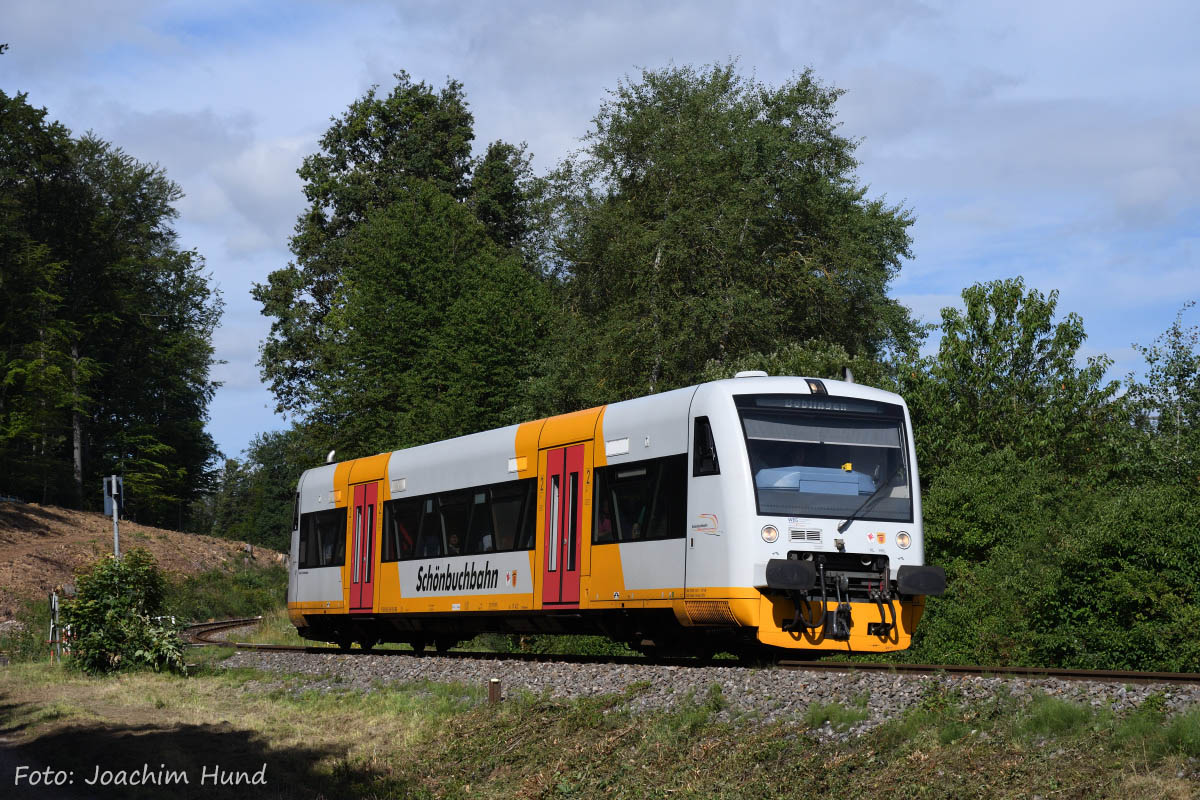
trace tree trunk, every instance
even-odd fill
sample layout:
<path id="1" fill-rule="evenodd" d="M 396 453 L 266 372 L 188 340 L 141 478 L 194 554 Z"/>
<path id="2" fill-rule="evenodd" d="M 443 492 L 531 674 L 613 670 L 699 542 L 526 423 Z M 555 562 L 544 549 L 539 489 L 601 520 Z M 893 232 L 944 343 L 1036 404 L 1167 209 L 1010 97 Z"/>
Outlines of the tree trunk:
<path id="1" fill-rule="evenodd" d="M 655 393 L 657 383 L 660 377 L 663 357 L 661 322 L 657 300 L 658 288 L 662 251 L 662 245 L 659 244 L 653 266 L 653 271 L 651 287 L 651 303 L 653 319 L 654 351 L 654 359 L 649 382 L 649 394 Z"/>
<path id="2" fill-rule="evenodd" d="M 82 416 L 79 410 L 77 401 L 79 394 L 77 367 L 79 358 L 78 343 L 73 343 L 71 348 L 72 362 L 72 397 L 73 473 L 76 497 L 76 508 L 83 508 L 83 429 Z"/>

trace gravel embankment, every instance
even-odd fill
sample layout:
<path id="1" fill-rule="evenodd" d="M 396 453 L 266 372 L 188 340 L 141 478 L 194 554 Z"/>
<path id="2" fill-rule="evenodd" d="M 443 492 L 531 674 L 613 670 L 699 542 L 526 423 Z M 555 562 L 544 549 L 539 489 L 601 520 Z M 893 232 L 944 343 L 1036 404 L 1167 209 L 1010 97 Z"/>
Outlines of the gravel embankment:
<path id="1" fill-rule="evenodd" d="M 849 732 L 863 732 L 938 693 L 956 691 L 963 701 L 985 700 L 1004 690 L 1022 704 L 1038 693 L 1122 712 L 1138 707 L 1151 694 L 1162 694 L 1168 713 L 1177 713 L 1200 704 L 1200 685 L 1129 684 L 1051 679 L 918 676 L 862 672 L 837 673 L 713 666 L 599 665 L 423 657 L 240 651 L 222 664 L 312 677 L 296 690 L 370 690 L 378 685 L 426 681 L 484 686 L 490 678 L 500 678 L 505 696 L 520 691 L 562 699 L 618 693 L 634 683 L 649 684 L 628 703 L 633 711 L 668 708 L 690 696 L 702 702 L 713 684 L 718 684 L 728 705 L 719 715 L 726 719 L 750 713 L 767 721 L 801 719 L 811 704 L 837 702 L 849 705 L 866 695 L 869 717 Z"/>

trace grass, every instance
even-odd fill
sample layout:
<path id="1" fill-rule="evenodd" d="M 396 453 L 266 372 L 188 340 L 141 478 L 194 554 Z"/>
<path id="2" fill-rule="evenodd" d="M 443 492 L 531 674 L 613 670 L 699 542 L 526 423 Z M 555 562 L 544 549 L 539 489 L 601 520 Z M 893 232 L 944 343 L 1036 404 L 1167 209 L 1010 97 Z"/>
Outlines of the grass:
<path id="1" fill-rule="evenodd" d="M 720 686 L 711 686 L 664 712 L 634 713 L 631 704 L 651 687 L 634 683 L 623 693 L 564 702 L 517 691 L 496 706 L 487 705 L 485 686 L 421 683 L 356 691 L 302 677 L 203 667 L 191 678 L 138 673 L 95 680 L 49 664 L 19 664 L 0 671 L 0 725 L 21 756 L 80 770 L 142 763 L 148 758 L 198 775 L 202 764 L 221 763 L 232 769 L 268 767 L 265 797 L 555 798 L 620 797 L 768 798 L 781 796 L 934 797 L 1189 797 L 1200 774 L 1200 710 L 1169 718 L 1154 703 L 1126 716 L 1039 696 L 1024 702 L 1001 693 L 984 703 L 967 703 L 952 692 L 930 691 L 916 709 L 881 727 L 844 741 L 820 733 L 826 721 L 836 726 L 865 714 L 866 697 L 847 706 L 817 705 L 798 720 L 766 723 L 751 716 L 731 716 Z M 121 792 L 120 796 L 163 797 L 150 789 Z"/>
<path id="2" fill-rule="evenodd" d="M 197 574 L 176 579 L 171 582 L 167 595 L 166 612 L 186 622 L 252 616 L 267 613 L 282 606 L 285 602 L 288 576 L 286 568 L 276 563 L 258 564 L 237 561 Z"/>
<path id="3" fill-rule="evenodd" d="M 844 731 L 868 718 L 869 714 L 866 707 L 869 697 L 863 696 L 856 699 L 854 704 L 850 706 L 835 702 L 831 703 L 815 703 L 810 706 L 805 716 L 806 723 L 812 728 L 819 728 L 827 723 L 835 730 Z"/>

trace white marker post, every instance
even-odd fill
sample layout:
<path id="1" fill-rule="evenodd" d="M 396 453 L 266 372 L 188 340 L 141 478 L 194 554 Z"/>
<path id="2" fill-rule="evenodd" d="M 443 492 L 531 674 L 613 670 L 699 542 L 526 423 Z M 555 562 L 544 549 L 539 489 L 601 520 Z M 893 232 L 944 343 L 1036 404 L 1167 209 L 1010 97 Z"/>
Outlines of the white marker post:
<path id="1" fill-rule="evenodd" d="M 113 516 L 114 556 L 119 562 L 120 558 L 118 521 L 118 508 L 119 500 L 118 477 L 114 475 L 111 478 L 111 493 Z"/>

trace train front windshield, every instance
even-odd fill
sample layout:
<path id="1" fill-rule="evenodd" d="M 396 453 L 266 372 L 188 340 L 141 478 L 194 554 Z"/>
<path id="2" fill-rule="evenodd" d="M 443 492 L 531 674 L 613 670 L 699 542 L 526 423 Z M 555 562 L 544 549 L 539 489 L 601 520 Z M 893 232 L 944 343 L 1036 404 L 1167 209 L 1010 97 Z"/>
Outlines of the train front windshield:
<path id="1" fill-rule="evenodd" d="M 856 519 L 899 522 L 913 521 L 911 471 L 909 467 L 903 410 L 900 406 L 867 400 L 816 395 L 742 395 L 735 398 L 745 438 L 759 514 L 796 517 L 845 518 L 853 514 Z"/>

